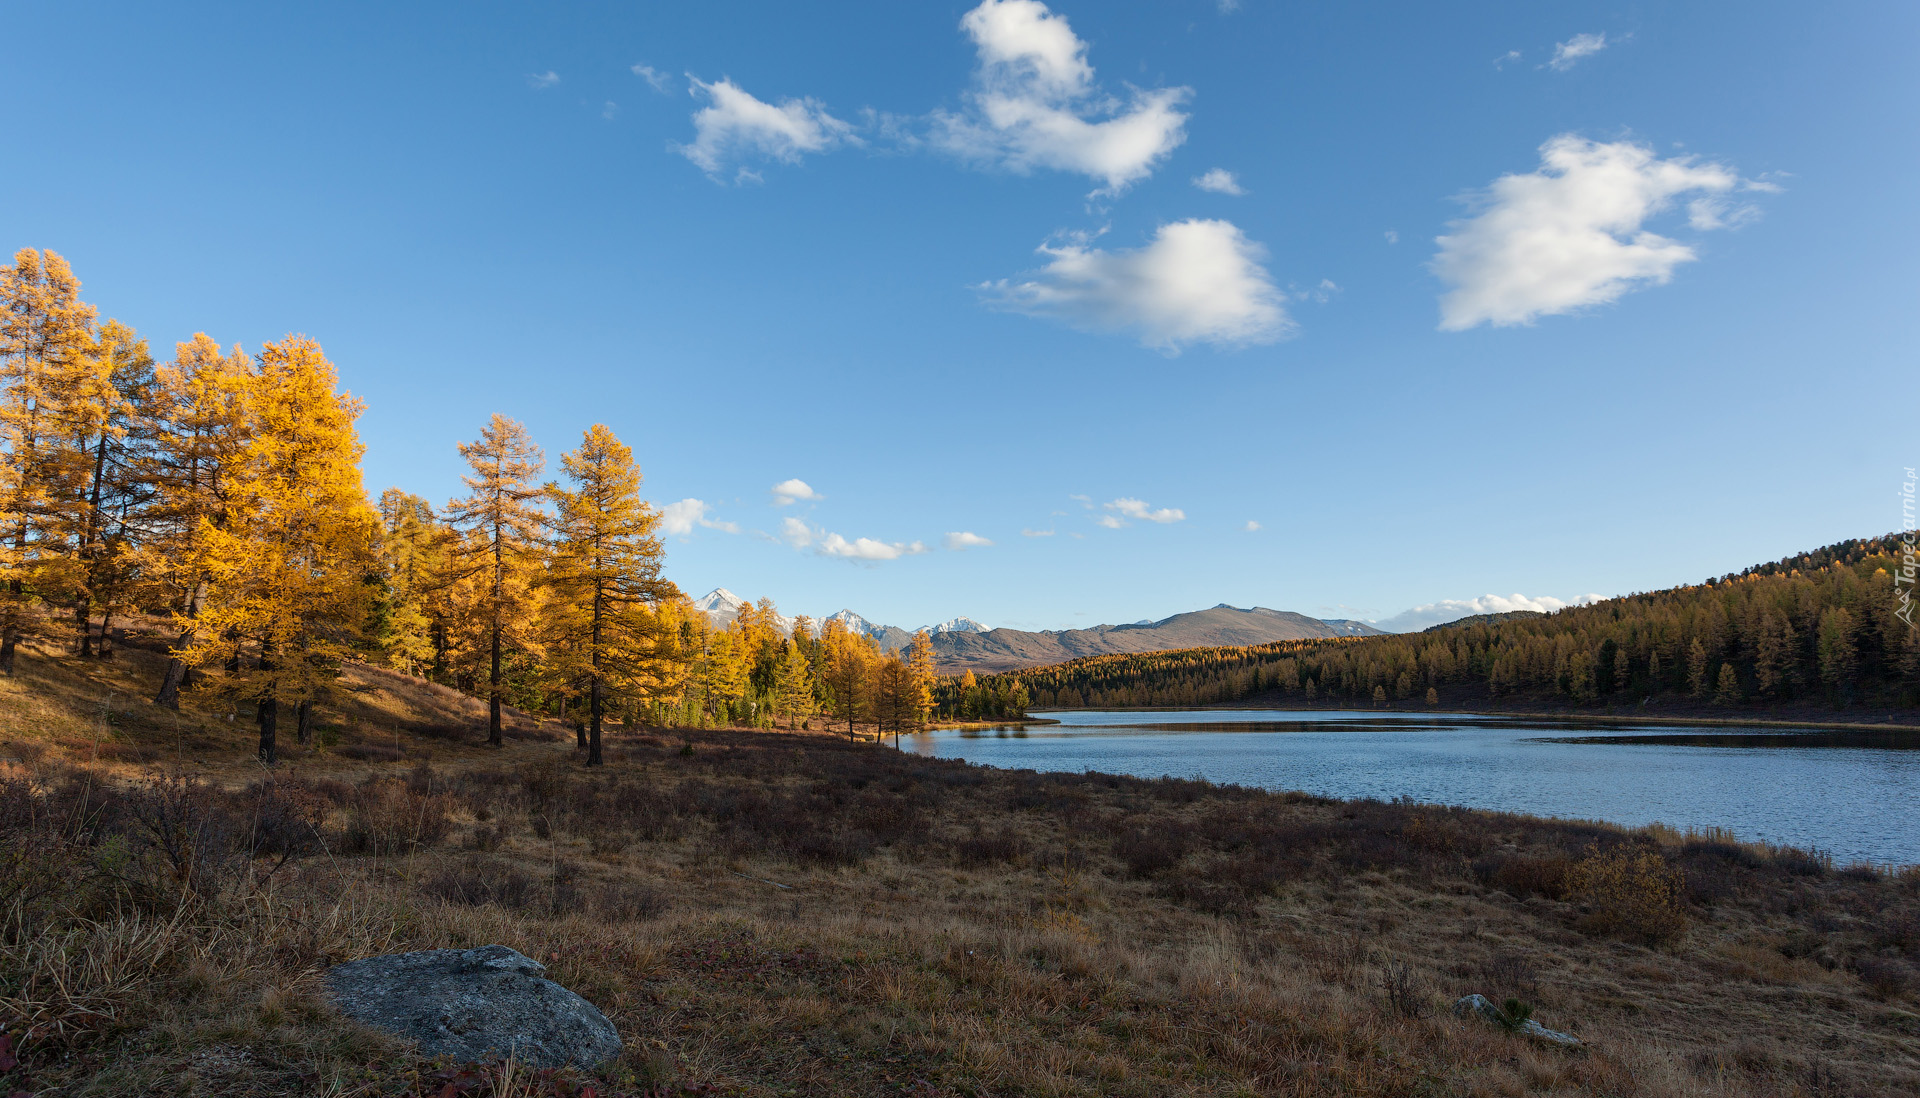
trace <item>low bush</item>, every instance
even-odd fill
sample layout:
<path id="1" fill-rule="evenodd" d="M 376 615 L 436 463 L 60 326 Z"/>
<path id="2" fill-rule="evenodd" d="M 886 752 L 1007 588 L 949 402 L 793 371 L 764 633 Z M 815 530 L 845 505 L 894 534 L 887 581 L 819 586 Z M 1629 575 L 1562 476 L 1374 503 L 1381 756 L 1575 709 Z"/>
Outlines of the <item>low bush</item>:
<path id="1" fill-rule="evenodd" d="M 1685 876 L 1655 850 L 1623 846 L 1607 852 L 1596 846 L 1582 859 L 1567 870 L 1565 880 L 1568 897 L 1584 909 L 1579 926 L 1588 933 L 1623 938 L 1652 945 L 1669 944 L 1684 935 L 1688 924 L 1684 903 Z"/>

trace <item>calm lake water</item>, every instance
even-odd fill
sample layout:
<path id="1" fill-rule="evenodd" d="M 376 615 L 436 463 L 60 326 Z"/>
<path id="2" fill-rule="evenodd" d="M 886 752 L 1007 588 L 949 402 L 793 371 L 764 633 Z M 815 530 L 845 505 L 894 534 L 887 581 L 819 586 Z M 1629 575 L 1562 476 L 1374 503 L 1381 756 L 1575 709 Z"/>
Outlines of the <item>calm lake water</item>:
<path id="1" fill-rule="evenodd" d="M 1818 848 L 1841 862 L 1920 863 L 1920 736 L 1891 734 L 1555 722 L 1475 716 L 1231 710 L 1048 712 L 1059 724 L 1012 726 L 995 731 L 934 731 L 902 741 L 903 750 L 1006 768 L 1186 777 L 1344 798 L 1412 798 L 1416 801 L 1635 825 L 1658 822 L 1681 828 L 1727 827 L 1740 838 Z"/>

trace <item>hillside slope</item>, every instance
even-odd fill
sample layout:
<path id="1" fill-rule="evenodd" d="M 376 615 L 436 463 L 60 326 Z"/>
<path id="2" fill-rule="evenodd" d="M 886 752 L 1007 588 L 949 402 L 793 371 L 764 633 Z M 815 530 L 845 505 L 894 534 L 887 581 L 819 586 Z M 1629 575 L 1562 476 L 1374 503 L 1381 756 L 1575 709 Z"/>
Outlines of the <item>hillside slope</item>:
<path id="1" fill-rule="evenodd" d="M 1096 655 L 996 676 L 990 688 L 1017 678 L 1036 708 L 1234 704 L 1443 706 L 1465 708 L 1609 710 L 1725 717 L 1768 715 L 1797 720 L 1912 723 L 1920 714 L 1920 633 L 1901 619 L 1894 578 L 1903 544 L 1892 535 L 1846 542 L 1696 584 L 1613 599 L 1549 614 L 1498 615 L 1412 634 L 1330 639 L 1285 639 L 1258 645 Z"/>

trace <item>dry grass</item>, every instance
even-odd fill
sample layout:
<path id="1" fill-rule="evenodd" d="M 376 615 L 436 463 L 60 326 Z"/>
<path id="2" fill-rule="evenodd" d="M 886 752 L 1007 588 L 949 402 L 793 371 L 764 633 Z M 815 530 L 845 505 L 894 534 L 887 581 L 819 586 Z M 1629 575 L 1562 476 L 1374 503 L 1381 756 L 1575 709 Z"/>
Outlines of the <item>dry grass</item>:
<path id="1" fill-rule="evenodd" d="M 207 742 L 144 761 L 89 755 L 88 689 L 127 684 L 109 670 L 23 659 L 22 690 L 0 694 L 6 769 L 0 821 L 0 1019 L 24 1047 L 8 1083 L 57 1094 L 568 1094 L 585 1079 L 429 1065 L 330 1012 L 318 988 L 325 965 L 375 952 L 502 942 L 532 955 L 610 1014 L 629 1048 L 597 1093 L 1036 1095 L 1523 1095 L 1764 1096 L 1906 1094 L 1920 1087 L 1920 1021 L 1910 977 L 1920 952 L 1920 879 L 1835 870 L 1809 856 L 1726 840 L 1407 805 L 1332 801 L 1175 781 L 994 772 L 821 737 L 713 732 L 617 736 L 604 772 L 579 769 L 568 737 L 530 732 L 501 751 L 400 731 L 400 762 L 309 753 L 265 784 L 244 763 L 247 739 L 213 714 L 186 734 Z M 1468 991 L 1526 1000 L 1540 1022 L 1588 1041 L 1579 1053 L 1534 1045 L 1446 1009 Z M 396 676 L 378 681 L 394 724 L 420 723 L 433 695 Z M 165 744 L 165 720 L 143 725 L 135 710 L 100 740 L 132 753 Z M 176 757 L 203 765 L 207 781 L 152 781 Z M 33 699 L 45 732 L 6 708 Z"/>

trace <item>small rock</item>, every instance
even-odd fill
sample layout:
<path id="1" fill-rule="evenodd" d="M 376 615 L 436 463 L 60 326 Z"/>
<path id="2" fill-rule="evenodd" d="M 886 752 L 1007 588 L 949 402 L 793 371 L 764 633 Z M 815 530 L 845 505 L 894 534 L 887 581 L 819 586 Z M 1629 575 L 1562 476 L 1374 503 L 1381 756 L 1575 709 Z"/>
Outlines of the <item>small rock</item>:
<path id="1" fill-rule="evenodd" d="M 458 1062 L 478 1062 L 512 1056 L 518 1061 L 542 1068 L 568 1065 L 590 1068 L 620 1055 L 623 1045 L 613 1026 L 599 1010 L 579 995 L 544 977 L 545 966 L 506 946 L 492 945 L 468 950 L 444 949 L 369 957 L 333 967 L 326 978 L 335 1005 L 347 1016 L 416 1043 L 425 1057 L 447 1056 Z"/>
<path id="2" fill-rule="evenodd" d="M 1476 1015 L 1497 1025 L 1507 1026 L 1506 1013 L 1482 994 L 1474 993 L 1459 999 L 1452 1010 L 1456 1016 Z M 1578 1047 L 1583 1043 L 1572 1035 L 1549 1029 L 1529 1018 L 1514 1031 L 1521 1035 L 1565 1047 Z"/>

